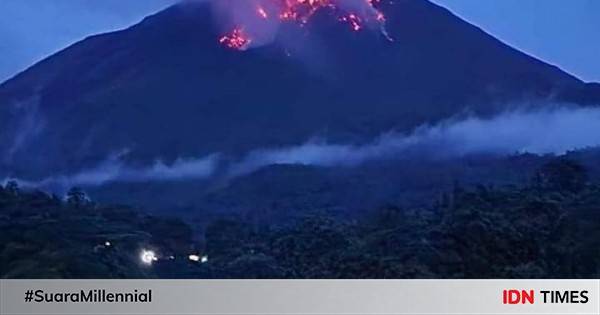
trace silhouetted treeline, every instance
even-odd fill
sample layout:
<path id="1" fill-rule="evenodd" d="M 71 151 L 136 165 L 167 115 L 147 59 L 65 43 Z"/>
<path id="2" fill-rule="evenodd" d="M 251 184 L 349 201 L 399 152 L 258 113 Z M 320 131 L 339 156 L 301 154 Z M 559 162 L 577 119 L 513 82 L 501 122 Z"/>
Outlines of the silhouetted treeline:
<path id="1" fill-rule="evenodd" d="M 20 191 L 16 182 L 9 182 L 4 188 L 0 187 L 0 273 L 3 278 L 144 278 L 156 276 L 156 271 L 140 262 L 140 254 L 143 249 L 159 250 L 166 255 L 187 252 L 194 248 L 192 241 L 192 232 L 189 226 L 178 220 L 148 216 L 126 206 L 101 206 L 91 201 L 82 190 L 74 188 L 63 198 L 37 191 L 33 192 Z"/>
<path id="2" fill-rule="evenodd" d="M 405 209 L 390 205 L 367 211 L 359 220 L 314 213 L 290 223 L 252 223 L 248 218 L 226 217 L 215 220 L 202 230 L 202 241 L 194 241 L 191 227 L 181 221 L 147 216 L 126 207 L 106 207 L 95 204 L 80 190 L 73 189 L 64 200 L 38 192 L 22 193 L 14 183 L 0 189 L 0 269 L 3 277 L 108 277 L 141 278 L 145 277 L 184 278 L 598 278 L 600 274 L 600 185 L 588 182 L 587 172 L 582 166 L 570 160 L 560 158 L 543 165 L 529 182 L 517 187 L 462 187 L 457 183 L 454 188 L 433 201 L 430 207 Z M 150 267 L 140 262 L 139 253 L 144 247 L 156 250 L 159 259 Z M 186 259 L 189 253 L 197 253 L 209 259 L 202 263 Z"/>

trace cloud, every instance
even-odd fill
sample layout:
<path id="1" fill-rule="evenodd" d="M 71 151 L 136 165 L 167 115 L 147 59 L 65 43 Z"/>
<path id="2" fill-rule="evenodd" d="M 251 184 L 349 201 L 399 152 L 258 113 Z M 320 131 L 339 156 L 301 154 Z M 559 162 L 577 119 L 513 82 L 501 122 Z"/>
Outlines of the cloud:
<path id="1" fill-rule="evenodd" d="M 43 131 L 45 127 L 45 121 L 41 112 L 39 104 L 39 97 L 37 94 L 27 99 L 7 106 L 4 112 L 0 113 L 6 115 L 5 119 L 8 123 L 5 124 L 3 130 L 4 134 L 0 135 L 0 149 L 2 153 L 0 156 L 0 160 L 6 163 L 12 162 L 16 153 L 24 147 L 26 147 L 30 141 L 35 140 Z"/>
<path id="2" fill-rule="evenodd" d="M 439 158 L 450 158 L 481 153 L 504 155 L 520 152 L 539 154 L 561 154 L 571 150 L 600 146 L 600 108 L 582 108 L 558 107 L 550 109 L 526 112 L 520 111 L 508 112 L 489 119 L 472 117 L 460 120 L 453 119 L 434 126 L 422 126 L 409 134 L 393 132 L 384 134 L 372 142 L 362 145 L 328 144 L 324 139 L 314 139 L 302 145 L 258 150 L 251 152 L 244 158 L 230 168 L 229 176 L 238 176 L 272 164 L 299 164 L 329 167 L 336 166 L 355 166 L 371 160 L 382 159 L 391 159 L 416 154 L 432 156 Z"/>
<path id="3" fill-rule="evenodd" d="M 170 164 L 159 161 L 145 167 L 130 167 L 122 161 L 123 154 L 114 155 L 96 167 L 68 176 L 54 176 L 35 182 L 20 181 L 24 186 L 37 187 L 58 187 L 62 189 L 74 186 L 98 186 L 113 182 L 151 182 L 205 179 L 216 175 L 218 170 L 225 170 L 225 176 L 230 178 L 243 175 L 273 164 L 296 164 L 329 167 L 354 167 L 370 161 L 425 157 L 438 159 L 455 158 L 473 154 L 485 154 L 508 155 L 516 153 L 553 154 L 562 154 L 570 150 L 600 146 L 600 108 L 587 108 L 563 106 L 534 111 L 512 111 L 487 119 L 472 117 L 461 119 L 452 119 L 433 126 L 424 125 L 409 133 L 387 132 L 368 144 L 331 144 L 323 139 L 313 139 L 301 145 L 276 148 L 267 148 L 251 151 L 235 162 L 226 162 L 218 154 L 196 159 L 179 159 Z"/>
<path id="4" fill-rule="evenodd" d="M 95 167 L 70 175 L 60 175 L 48 177 L 39 181 L 17 180 L 23 187 L 42 188 L 48 188 L 54 190 L 64 190 L 76 186 L 100 186 L 114 182 L 143 182 L 176 181 L 190 179 L 198 179 L 211 177 L 216 169 L 218 164 L 218 155 L 213 155 L 198 159 L 179 159 L 169 165 L 159 160 L 155 161 L 152 165 L 145 167 L 135 167 L 127 166 L 122 160 L 123 153 L 112 156 L 102 163 Z"/>

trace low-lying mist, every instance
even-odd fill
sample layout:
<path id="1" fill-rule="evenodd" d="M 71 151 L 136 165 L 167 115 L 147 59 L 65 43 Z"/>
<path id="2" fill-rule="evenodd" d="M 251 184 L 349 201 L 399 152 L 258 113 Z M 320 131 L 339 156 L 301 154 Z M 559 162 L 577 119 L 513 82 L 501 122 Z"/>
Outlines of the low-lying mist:
<path id="1" fill-rule="evenodd" d="M 362 145 L 351 145 L 329 144 L 323 139 L 315 139 L 302 145 L 282 148 L 258 150 L 251 152 L 241 161 L 230 168 L 232 176 L 247 173 L 271 164 L 302 164 L 328 167 L 337 166 L 355 166 L 370 160 L 383 159 L 391 159 L 413 155 L 420 156 L 426 155 L 435 158 L 453 158 L 479 153 L 505 155 L 519 153 L 548 154 L 563 154 L 570 150 L 600 146 L 600 108 L 576 108 L 560 107 L 552 109 L 525 112 L 521 111 L 508 112 L 489 119 L 470 117 L 462 120 L 452 119 L 434 126 L 421 126 L 410 134 L 391 132 L 384 134 L 370 143 Z"/>
<path id="2" fill-rule="evenodd" d="M 75 174 L 51 176 L 39 181 L 17 180 L 23 187 L 38 188 L 46 188 L 55 191 L 64 191 L 70 187 L 79 186 L 99 186 L 113 182 L 132 182 L 173 181 L 203 178 L 209 177 L 217 166 L 218 160 L 217 156 L 210 156 L 198 159 L 179 159 L 169 165 L 159 160 L 155 161 L 152 165 L 140 168 L 128 166 L 121 160 L 122 154 L 112 156 L 105 161 L 93 168 L 87 169 Z"/>
<path id="3" fill-rule="evenodd" d="M 323 139 L 313 139 L 301 145 L 253 150 L 234 162 L 225 162 L 218 154 L 196 159 L 180 159 L 168 165 L 160 161 L 143 168 L 136 168 L 126 165 L 119 156 L 113 156 L 94 168 L 70 175 L 57 175 L 35 182 L 20 180 L 24 185 L 32 187 L 58 187 L 65 188 L 73 186 L 97 186 L 112 182 L 129 182 L 174 181 L 196 179 L 204 179 L 223 174 L 230 178 L 249 173 L 269 165 L 278 164 L 297 164 L 327 167 L 353 167 L 372 160 L 405 158 L 413 156 L 444 159 L 483 153 L 487 154 L 506 155 L 518 153 L 551 154 L 562 154 L 568 151 L 600 146 L 600 108 L 587 108 L 562 106 L 544 110 L 526 111 L 512 111 L 487 119 L 472 117 L 461 119 L 451 119 L 433 126 L 422 126 L 407 134 L 392 131 L 382 135 L 370 143 L 362 144 L 332 144 Z"/>

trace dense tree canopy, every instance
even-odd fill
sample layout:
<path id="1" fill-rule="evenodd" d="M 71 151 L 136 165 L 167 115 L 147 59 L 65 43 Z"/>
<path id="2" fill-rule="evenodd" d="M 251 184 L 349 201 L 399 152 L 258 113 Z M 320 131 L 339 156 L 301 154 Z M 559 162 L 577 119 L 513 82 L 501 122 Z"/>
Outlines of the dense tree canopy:
<path id="1" fill-rule="evenodd" d="M 352 220 L 314 212 L 292 222 L 248 223 L 253 221 L 245 217 L 228 216 L 217 219 L 204 228 L 195 228 L 177 219 L 151 217 L 129 207 L 99 205 L 89 200 L 81 189 L 72 189 L 65 200 L 40 192 L 23 192 L 13 181 L 0 189 L 0 269 L 2 277 L 79 278 L 83 277 L 114 278 L 358 278 L 594 278 L 600 277 L 600 185 L 588 183 L 584 168 L 571 161 L 555 160 L 542 167 L 529 185 L 497 188 L 482 186 L 463 188 L 457 184 L 451 192 L 444 194 L 428 208 L 406 209 L 391 205 L 368 211 L 361 218 Z M 155 251 L 158 260 L 148 265 L 140 261 L 140 252 L 145 249 Z"/>

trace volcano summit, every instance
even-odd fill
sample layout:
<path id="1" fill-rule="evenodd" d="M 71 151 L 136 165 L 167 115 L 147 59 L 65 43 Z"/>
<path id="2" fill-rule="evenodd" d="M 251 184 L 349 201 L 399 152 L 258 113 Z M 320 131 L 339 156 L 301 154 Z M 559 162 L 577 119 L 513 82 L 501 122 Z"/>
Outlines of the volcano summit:
<path id="1" fill-rule="evenodd" d="M 315 137 L 322 137 L 333 143 L 356 144 L 367 143 L 385 132 L 411 132 L 415 127 L 466 114 L 487 118 L 524 102 L 534 107 L 554 102 L 588 105 L 600 101 L 600 90 L 597 84 L 587 84 L 561 70 L 511 48 L 438 6 L 424 0 L 336 1 L 321 0 L 271 1 L 187 1 L 164 10 L 125 30 L 90 37 L 40 62 L 0 86 L 0 171 L 10 176 L 36 178 L 93 167 L 115 154 L 126 152 L 123 158 L 129 164 L 143 166 L 160 160 L 168 165 L 179 159 L 194 158 L 218 154 L 228 158 L 235 158 L 257 149 L 299 145 Z"/>

